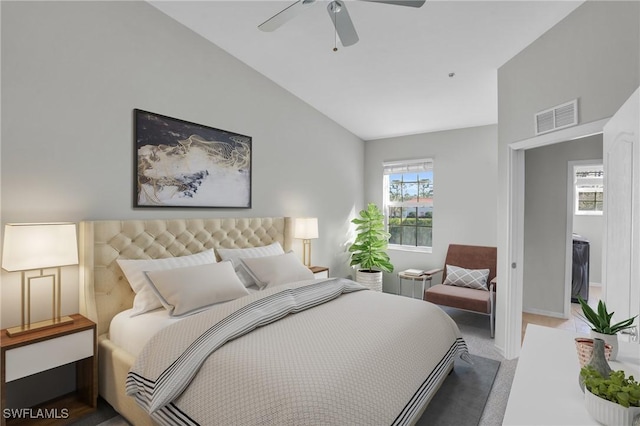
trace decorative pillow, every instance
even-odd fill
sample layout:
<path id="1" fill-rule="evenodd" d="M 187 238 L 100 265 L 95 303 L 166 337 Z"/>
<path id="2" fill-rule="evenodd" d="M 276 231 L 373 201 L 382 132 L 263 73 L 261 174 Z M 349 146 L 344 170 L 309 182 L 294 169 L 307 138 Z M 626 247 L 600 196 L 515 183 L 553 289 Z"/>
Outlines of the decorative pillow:
<path id="1" fill-rule="evenodd" d="M 257 258 L 243 258 L 241 261 L 260 288 L 270 287 L 293 282 L 305 280 L 314 279 L 314 275 L 309 268 L 303 265 L 294 252 L 289 252 L 284 254 Z"/>
<path id="2" fill-rule="evenodd" d="M 215 304 L 232 300 L 250 294 L 237 276 L 230 261 L 224 261 L 220 263 L 209 264 L 166 270 L 150 271 L 145 273 L 150 280 L 150 285 L 155 291 L 162 304 L 169 312 L 170 316 L 177 317 L 193 314 Z"/>
<path id="3" fill-rule="evenodd" d="M 450 285 L 470 288 L 488 291 L 487 285 L 487 281 L 489 273 L 489 269 L 467 269 L 460 267 L 446 264 L 447 275 L 443 283 L 445 285 Z"/>
<path id="4" fill-rule="evenodd" d="M 136 294 L 134 301 L 131 317 L 159 308 L 162 306 L 160 301 L 149 284 L 149 280 L 145 274 L 146 271 L 164 270 L 205 264 L 216 263 L 215 255 L 212 249 L 195 254 L 171 258 L 134 260 L 126 259 L 117 259 L 117 262 L 124 273 L 131 287 Z"/>
<path id="5" fill-rule="evenodd" d="M 267 246 L 248 248 L 236 249 L 218 248 L 217 250 L 218 254 L 222 260 L 230 260 L 232 263 L 238 276 L 245 286 L 246 288 L 256 284 L 255 280 L 248 272 L 245 266 L 242 264 L 241 259 L 248 258 L 254 258 L 284 254 L 284 250 L 278 241 Z"/>

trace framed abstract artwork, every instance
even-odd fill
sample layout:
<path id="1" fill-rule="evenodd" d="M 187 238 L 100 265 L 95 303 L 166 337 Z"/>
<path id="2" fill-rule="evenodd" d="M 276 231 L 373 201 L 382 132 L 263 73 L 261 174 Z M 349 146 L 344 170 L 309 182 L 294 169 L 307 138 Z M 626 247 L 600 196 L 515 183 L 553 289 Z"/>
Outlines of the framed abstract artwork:
<path id="1" fill-rule="evenodd" d="M 135 169 L 134 207 L 189 207 L 212 208 L 251 208 L 251 183 L 252 137 L 181 120 L 146 111 L 134 109 Z"/>

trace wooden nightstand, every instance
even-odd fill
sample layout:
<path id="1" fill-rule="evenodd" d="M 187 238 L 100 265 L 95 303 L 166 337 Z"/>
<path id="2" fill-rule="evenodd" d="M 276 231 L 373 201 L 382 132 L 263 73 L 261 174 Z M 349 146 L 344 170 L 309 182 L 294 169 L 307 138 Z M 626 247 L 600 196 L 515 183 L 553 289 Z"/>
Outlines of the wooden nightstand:
<path id="1" fill-rule="evenodd" d="M 313 273 L 316 279 L 329 278 L 329 268 L 321 266 L 313 266 L 309 268 Z"/>
<path id="2" fill-rule="evenodd" d="M 96 324 L 79 314 L 73 314 L 74 323 L 12 337 L 7 336 L 5 329 L 0 331 L 1 368 L 0 375 L 1 409 L 0 413 L 1 425 L 28 424 L 46 425 L 51 424 L 66 424 L 96 409 L 98 392 L 97 385 Z M 76 391 L 31 408 L 25 407 L 6 407 L 7 400 L 6 395 L 7 383 L 16 380 L 70 363 L 76 363 Z"/>

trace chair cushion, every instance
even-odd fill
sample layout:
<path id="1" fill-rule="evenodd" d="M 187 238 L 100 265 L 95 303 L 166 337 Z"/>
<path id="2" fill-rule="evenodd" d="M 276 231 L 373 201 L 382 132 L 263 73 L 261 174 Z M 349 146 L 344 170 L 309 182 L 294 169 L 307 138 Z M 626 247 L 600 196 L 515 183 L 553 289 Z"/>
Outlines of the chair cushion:
<path id="1" fill-rule="evenodd" d="M 447 264 L 446 266 L 447 274 L 443 284 L 470 288 L 475 289 L 488 291 L 487 284 L 487 280 L 490 270 L 488 269 L 469 269 Z"/>
<path id="2" fill-rule="evenodd" d="M 438 284 L 425 290 L 425 300 L 435 304 L 473 311 L 487 314 L 491 314 L 491 299 L 493 292 L 454 286 Z"/>

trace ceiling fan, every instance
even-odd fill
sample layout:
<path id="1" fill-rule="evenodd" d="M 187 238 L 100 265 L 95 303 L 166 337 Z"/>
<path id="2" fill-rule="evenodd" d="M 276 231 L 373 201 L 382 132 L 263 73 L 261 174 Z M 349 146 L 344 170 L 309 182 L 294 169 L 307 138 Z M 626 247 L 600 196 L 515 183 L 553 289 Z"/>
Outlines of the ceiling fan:
<path id="1" fill-rule="evenodd" d="M 333 0 L 328 3 L 327 9 L 335 28 L 336 32 L 344 47 L 350 46 L 358 42 L 359 38 L 348 12 L 344 0 Z M 258 26 L 259 29 L 266 32 L 270 32 L 275 30 L 317 2 L 315 0 L 299 0 L 270 18 Z M 418 8 L 424 4 L 426 0 L 362 0 L 364 1 L 381 3 Z"/>

